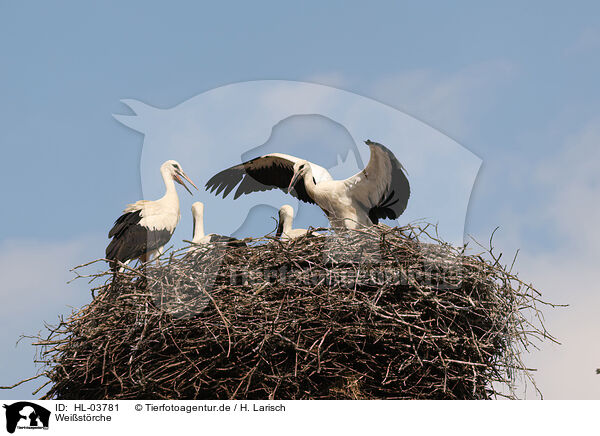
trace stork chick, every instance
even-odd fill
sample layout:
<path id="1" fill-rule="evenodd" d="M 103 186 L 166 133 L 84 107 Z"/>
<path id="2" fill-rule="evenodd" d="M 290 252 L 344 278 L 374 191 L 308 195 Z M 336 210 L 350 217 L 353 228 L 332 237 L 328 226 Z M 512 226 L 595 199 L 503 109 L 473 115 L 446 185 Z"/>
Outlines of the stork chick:
<path id="1" fill-rule="evenodd" d="M 304 229 L 292 229 L 293 223 L 294 211 L 292 206 L 286 204 L 282 206 L 279 210 L 279 222 L 276 235 L 276 238 L 283 240 L 289 240 L 297 238 L 307 234 L 308 230 Z"/>
<path id="2" fill-rule="evenodd" d="M 203 220 L 204 216 L 204 204 L 201 202 L 196 202 L 191 206 L 194 224 L 192 244 L 194 244 L 190 249 L 192 252 L 202 246 L 210 246 L 216 244 L 237 247 L 246 246 L 246 243 L 235 238 L 227 236 L 215 234 L 211 234 L 205 235 L 204 230 L 204 224 Z"/>

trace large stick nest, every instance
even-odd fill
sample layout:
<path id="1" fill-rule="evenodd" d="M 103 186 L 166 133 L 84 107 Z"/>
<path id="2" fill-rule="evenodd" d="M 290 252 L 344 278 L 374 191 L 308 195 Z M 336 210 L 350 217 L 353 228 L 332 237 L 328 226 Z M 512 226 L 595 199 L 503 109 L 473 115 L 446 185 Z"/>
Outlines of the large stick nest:
<path id="1" fill-rule="evenodd" d="M 379 226 L 365 230 L 305 237 L 288 243 L 268 238 L 252 240 L 248 247 L 183 250 L 137 269 L 128 268 L 114 279 L 109 273 L 95 275 L 105 283 L 93 290 L 93 302 L 62 322 L 37 342 L 44 370 L 53 385 L 43 398 L 70 399 L 344 399 L 348 398 L 485 399 L 501 396 L 515 397 L 512 385 L 518 373 L 530 374 L 520 361 L 520 352 L 535 339 L 548 338 L 538 313 L 539 294 L 504 266 L 490 249 L 479 255 L 466 255 L 464 250 L 445 244 L 419 227 L 392 228 Z"/>

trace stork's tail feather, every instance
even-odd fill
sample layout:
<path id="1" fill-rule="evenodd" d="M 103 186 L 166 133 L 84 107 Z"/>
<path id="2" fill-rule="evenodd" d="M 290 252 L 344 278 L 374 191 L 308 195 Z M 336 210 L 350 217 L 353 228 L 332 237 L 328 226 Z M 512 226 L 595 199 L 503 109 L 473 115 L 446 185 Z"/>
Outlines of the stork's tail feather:
<path id="1" fill-rule="evenodd" d="M 114 271 L 118 271 L 118 254 L 120 250 L 120 240 L 115 238 L 111 240 L 105 251 L 105 258 L 110 261 L 110 268 Z"/>

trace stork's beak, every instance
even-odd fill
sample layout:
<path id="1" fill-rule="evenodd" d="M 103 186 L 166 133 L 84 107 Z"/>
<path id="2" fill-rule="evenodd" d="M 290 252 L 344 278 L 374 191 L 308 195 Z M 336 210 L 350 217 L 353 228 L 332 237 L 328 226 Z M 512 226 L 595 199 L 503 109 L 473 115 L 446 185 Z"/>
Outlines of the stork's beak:
<path id="1" fill-rule="evenodd" d="M 194 195 L 191 191 L 186 185 L 181 178 L 182 177 L 192 185 L 196 190 L 198 189 L 196 186 L 188 176 L 182 171 L 178 171 L 174 176 L 174 179 L 186 189 L 190 194 L 190 195 Z"/>
<path id="2" fill-rule="evenodd" d="M 289 194 L 291 190 L 298 181 L 300 177 L 300 172 L 296 172 L 293 177 L 287 189 L 287 193 Z"/>

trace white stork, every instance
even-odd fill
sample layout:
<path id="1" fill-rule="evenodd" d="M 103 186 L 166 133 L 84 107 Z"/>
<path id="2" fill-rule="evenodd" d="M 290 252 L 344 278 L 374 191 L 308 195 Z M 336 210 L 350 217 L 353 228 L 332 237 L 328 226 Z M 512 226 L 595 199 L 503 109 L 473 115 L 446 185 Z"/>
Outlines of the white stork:
<path id="1" fill-rule="evenodd" d="M 212 177 L 206 184 L 206 188 L 217 195 L 223 190 L 223 198 L 229 194 L 241 180 L 234 196 L 234 200 L 242 194 L 279 188 L 285 190 L 302 201 L 318 205 L 325 213 L 334 228 L 355 228 L 377 224 L 381 218 L 395 219 L 404 212 L 410 195 L 410 188 L 403 167 L 390 150 L 380 144 L 368 140 L 364 142 L 370 147 L 371 155 L 368 165 L 360 172 L 345 180 L 333 180 L 327 170 L 313 163 L 292 156 L 276 153 L 262 156 L 224 170 Z"/>
<path id="2" fill-rule="evenodd" d="M 294 215 L 294 211 L 292 206 L 286 204 L 282 206 L 279 210 L 279 221 L 277 230 L 276 234 L 276 238 L 280 238 L 285 241 L 297 238 L 307 234 L 308 230 L 304 229 L 292 229 Z"/>
<path id="3" fill-rule="evenodd" d="M 138 258 L 145 263 L 151 256 L 161 253 L 164 246 L 170 239 L 180 219 L 179 200 L 175 187 L 174 181 L 178 181 L 191 195 L 192 193 L 184 183 L 182 177 L 197 189 L 197 187 L 183 171 L 178 163 L 172 159 L 161 165 L 160 170 L 166 189 L 165 195 L 156 201 L 141 200 L 135 203 L 128 205 L 123 214 L 115 222 L 108 236 L 112 239 L 106 249 L 106 259 L 111 260 L 111 267 L 116 271 L 119 262 L 126 263 Z"/>
<path id="4" fill-rule="evenodd" d="M 205 235 L 203 219 L 204 215 L 204 204 L 201 202 L 195 202 L 192 206 L 193 224 L 194 222 L 192 244 L 194 244 L 189 250 L 196 250 L 200 246 L 207 246 L 217 244 L 237 247 L 246 246 L 246 243 L 235 238 L 216 234 L 211 234 Z"/>

